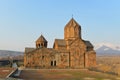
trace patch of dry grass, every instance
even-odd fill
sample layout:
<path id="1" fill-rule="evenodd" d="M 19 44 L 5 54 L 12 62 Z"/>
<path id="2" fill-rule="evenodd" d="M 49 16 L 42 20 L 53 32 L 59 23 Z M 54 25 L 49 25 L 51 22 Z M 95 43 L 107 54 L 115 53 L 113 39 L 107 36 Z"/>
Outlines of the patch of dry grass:
<path id="1" fill-rule="evenodd" d="M 97 66 L 98 64 L 97 69 L 98 70 L 102 72 L 104 72 L 108 73 L 106 72 L 110 73 L 120 75 L 120 56 L 97 56 Z"/>
<path id="2" fill-rule="evenodd" d="M 12 72 L 13 69 L 14 71 L 14 68 L 9 68 L 5 67 L 7 68 L 0 68 L 0 78 L 6 78 L 6 76 Z"/>
<path id="3" fill-rule="evenodd" d="M 104 79 L 108 80 L 106 79 L 111 80 L 118 80 L 116 79 L 117 77 L 112 75 L 106 74 L 101 73 L 87 70 L 73 69 L 69 70 L 68 68 L 67 70 L 59 69 L 54 70 L 53 68 L 53 70 L 45 69 L 41 69 L 39 70 L 24 70 L 22 71 L 20 76 L 19 78 L 26 80 L 40 80 L 38 79 L 45 80 L 104 80 Z"/>

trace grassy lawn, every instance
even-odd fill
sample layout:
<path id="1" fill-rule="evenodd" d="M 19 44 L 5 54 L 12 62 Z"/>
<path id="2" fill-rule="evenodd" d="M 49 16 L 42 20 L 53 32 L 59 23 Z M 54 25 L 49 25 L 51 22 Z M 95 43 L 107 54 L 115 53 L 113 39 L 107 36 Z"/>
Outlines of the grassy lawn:
<path id="1" fill-rule="evenodd" d="M 90 71 L 86 70 L 74 69 L 67 70 L 69 69 L 66 70 L 62 69 L 54 69 L 56 70 L 52 69 L 51 70 L 49 69 L 42 69 L 38 70 L 23 70 L 21 73 L 20 78 L 26 80 L 40 80 L 38 79 L 44 80 L 120 80 L 120 79 L 118 79 L 118 76 L 106 74 L 97 72 Z"/>

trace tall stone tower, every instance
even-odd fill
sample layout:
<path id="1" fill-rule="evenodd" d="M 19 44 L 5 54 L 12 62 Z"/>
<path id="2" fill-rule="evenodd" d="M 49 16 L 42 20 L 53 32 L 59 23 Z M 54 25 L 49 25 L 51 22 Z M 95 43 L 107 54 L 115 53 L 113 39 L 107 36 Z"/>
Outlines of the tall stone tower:
<path id="1" fill-rule="evenodd" d="M 47 48 L 47 41 L 42 34 L 37 40 L 36 43 L 36 48 L 40 48 L 45 47 Z"/>
<path id="2" fill-rule="evenodd" d="M 64 39 L 67 40 L 75 40 L 76 38 L 80 38 L 81 40 L 81 26 L 72 18 L 66 25 L 64 29 Z"/>
<path id="3" fill-rule="evenodd" d="M 73 17 L 66 25 L 64 29 L 64 39 L 66 42 L 66 48 L 69 49 L 69 44 L 74 40 L 79 38 L 80 40 L 81 38 L 81 27 L 74 19 Z"/>

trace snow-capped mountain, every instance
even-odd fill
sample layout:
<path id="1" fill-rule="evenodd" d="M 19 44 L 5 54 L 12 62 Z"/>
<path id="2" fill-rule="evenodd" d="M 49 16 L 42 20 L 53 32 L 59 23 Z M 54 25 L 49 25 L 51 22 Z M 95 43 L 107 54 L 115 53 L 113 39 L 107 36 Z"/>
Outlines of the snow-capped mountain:
<path id="1" fill-rule="evenodd" d="M 110 43 L 100 43 L 96 45 L 95 44 L 95 48 L 97 55 L 120 55 L 120 46 L 118 44 L 117 46 Z"/>
<path id="2" fill-rule="evenodd" d="M 96 50 L 101 47 L 104 46 L 111 48 L 115 50 L 120 50 L 120 45 L 116 45 L 109 43 L 97 43 L 99 44 L 95 44 L 95 50 Z"/>

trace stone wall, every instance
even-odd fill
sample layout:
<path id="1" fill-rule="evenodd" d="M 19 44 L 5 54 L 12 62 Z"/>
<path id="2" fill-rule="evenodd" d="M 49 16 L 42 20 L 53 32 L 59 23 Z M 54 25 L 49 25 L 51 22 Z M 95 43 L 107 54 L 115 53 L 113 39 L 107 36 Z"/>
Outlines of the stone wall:
<path id="1" fill-rule="evenodd" d="M 81 39 L 77 39 L 74 41 L 75 42 L 71 44 L 70 47 L 70 62 L 71 60 L 70 64 L 72 68 L 84 68 L 85 66 L 85 49 L 86 51 L 85 47 L 86 47 L 84 43 L 83 43 Z"/>
<path id="2" fill-rule="evenodd" d="M 57 52 L 50 50 L 46 48 L 45 50 L 41 49 L 38 50 L 34 52 L 27 53 L 26 57 L 25 55 L 25 62 L 26 60 L 25 65 L 25 66 L 29 68 L 64 68 L 69 67 L 69 53 L 68 52 L 64 53 L 66 52 Z"/>
<path id="3" fill-rule="evenodd" d="M 86 53 L 88 57 L 86 58 L 89 58 L 85 60 L 88 60 L 87 66 L 90 68 L 91 67 L 95 67 L 96 65 L 96 52 L 94 51 L 89 51 Z"/>

